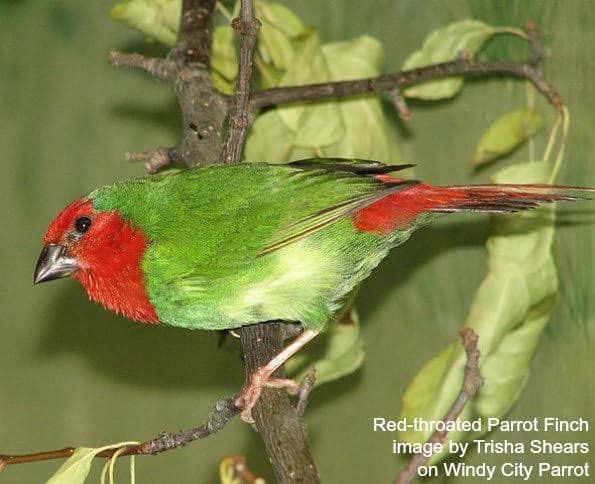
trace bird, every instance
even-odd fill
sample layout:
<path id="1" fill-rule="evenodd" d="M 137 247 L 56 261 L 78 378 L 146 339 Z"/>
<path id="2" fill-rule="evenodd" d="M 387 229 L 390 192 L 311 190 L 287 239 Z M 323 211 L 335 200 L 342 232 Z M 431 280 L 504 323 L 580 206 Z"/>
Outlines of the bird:
<path id="1" fill-rule="evenodd" d="M 295 393 L 298 383 L 271 376 L 280 366 L 327 327 L 358 286 L 366 279 L 391 249 L 404 243 L 414 231 L 444 214 L 458 212 L 512 213 L 532 209 L 543 203 L 583 200 L 594 188 L 539 184 L 500 184 L 437 186 L 397 177 L 393 174 L 414 165 L 388 165 L 370 160 L 317 158 L 281 164 L 245 163 L 206 166 L 126 180 L 99 188 L 69 204 L 48 226 L 34 273 L 34 284 L 70 276 L 80 282 L 92 300 L 132 320 L 194 329 L 227 330 L 268 321 L 299 323 L 303 331 L 268 363 L 256 371 L 235 401 L 245 422 L 253 422 L 251 411 L 264 386 L 284 387 Z"/>

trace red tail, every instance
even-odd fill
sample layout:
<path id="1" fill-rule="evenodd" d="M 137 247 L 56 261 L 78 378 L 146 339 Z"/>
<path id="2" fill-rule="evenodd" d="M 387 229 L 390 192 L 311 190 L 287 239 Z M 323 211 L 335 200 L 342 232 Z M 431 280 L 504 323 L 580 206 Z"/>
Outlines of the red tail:
<path id="1" fill-rule="evenodd" d="M 440 187 L 424 184 L 419 184 L 409 188 L 396 192 L 364 208 L 353 214 L 354 223 L 359 230 L 374 232 L 385 236 L 395 230 L 409 228 L 420 214 L 429 212 L 446 213 L 465 211 L 475 211 L 495 213 L 511 213 L 534 208 L 543 203 L 549 203 L 557 201 L 567 201 L 588 200 L 584 192 L 595 192 L 595 188 L 589 188 L 541 184 L 521 185 L 510 184 L 470 185 Z M 387 177 L 387 181 L 395 181 L 393 177 Z"/>

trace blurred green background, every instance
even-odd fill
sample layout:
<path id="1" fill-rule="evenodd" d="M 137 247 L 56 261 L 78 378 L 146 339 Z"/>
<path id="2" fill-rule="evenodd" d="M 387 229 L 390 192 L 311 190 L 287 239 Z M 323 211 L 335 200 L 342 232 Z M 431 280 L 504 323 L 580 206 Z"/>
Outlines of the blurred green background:
<path id="1" fill-rule="evenodd" d="M 177 144 L 180 120 L 170 86 L 136 72 L 112 70 L 105 58 L 110 49 L 159 53 L 160 49 L 107 17 L 113 2 L 5 0 L 0 3 L 0 142 L 3 170 L 0 186 L 3 229 L 1 233 L 0 453 L 26 453 L 71 445 L 98 446 L 125 440 L 146 439 L 165 429 L 176 430 L 202 423 L 215 399 L 234 393 L 243 384 L 239 349 L 218 349 L 218 334 L 134 325 L 88 302 L 83 290 L 71 279 L 33 288 L 32 273 L 46 226 L 56 213 L 72 199 L 99 185 L 143 173 L 143 167 L 125 163 L 123 152 Z M 376 416 L 398 418 L 404 388 L 424 362 L 456 338 L 474 291 L 485 272 L 483 244 L 490 226 L 486 217 L 453 217 L 418 234 L 406 245 L 394 252 L 362 289 L 359 300 L 367 357 L 364 368 L 351 377 L 324 386 L 313 393 L 307 417 L 315 457 L 324 482 L 389 482 L 403 462 L 391 453 L 392 434 L 373 434 L 370 421 Z M 346 39 L 365 33 L 378 37 L 386 48 L 386 70 L 397 69 L 409 53 L 419 46 L 428 32 L 453 20 L 474 17 L 495 25 L 522 26 L 528 18 L 537 21 L 552 52 L 546 66 L 547 76 L 563 95 L 572 115 L 566 161 L 558 182 L 595 185 L 592 136 L 595 21 L 592 1 L 550 2 L 466 0 L 292 1 L 284 2 L 318 30 L 325 41 Z M 595 223 L 560 224 L 556 246 L 561 282 L 560 302 L 536 356 L 531 377 L 510 418 L 531 418 L 535 416 L 593 417 L 594 361 L 592 354 L 595 282 L 593 266 Z M 431 104 L 410 103 L 416 117 L 399 131 L 404 158 L 418 163 L 418 175 L 435 183 L 484 182 L 494 168 L 473 174 L 468 164 L 479 136 L 494 118 L 525 103 L 525 86 L 519 81 L 493 79 L 470 81 L 455 100 Z M 178 451 L 137 460 L 137 482 L 217 483 L 217 464 L 224 455 L 245 454 L 254 472 L 271 476 L 256 433 L 236 420 L 217 436 Z M 0 472 L 0 483 L 39 483 L 50 477 L 58 462 L 12 466 Z M 514 42 L 498 39 L 487 48 L 491 56 L 514 55 Z M 581 464 L 590 458 L 581 454 L 547 457 L 554 464 Z M 473 456 L 466 462 L 500 464 L 511 456 Z M 537 107 L 551 123 L 554 111 L 538 98 Z M 550 439 L 587 440 L 587 435 L 551 434 Z M 536 435 L 515 434 L 508 439 L 527 441 Z M 543 458 L 528 454 L 521 460 L 533 464 Z M 538 153 L 545 144 L 546 132 L 537 137 Z M 127 482 L 125 466 L 120 464 L 120 482 Z M 593 206 L 581 205 L 593 221 Z M 511 159 L 527 159 L 525 148 Z M 562 218 L 576 221 L 576 212 Z"/>

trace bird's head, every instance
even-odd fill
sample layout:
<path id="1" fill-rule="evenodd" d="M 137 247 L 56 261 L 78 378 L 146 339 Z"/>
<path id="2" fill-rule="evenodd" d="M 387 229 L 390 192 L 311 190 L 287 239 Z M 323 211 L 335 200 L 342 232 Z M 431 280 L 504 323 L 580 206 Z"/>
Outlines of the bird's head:
<path id="1" fill-rule="evenodd" d="M 65 277 L 71 275 L 85 287 L 90 298 L 101 303 L 108 308 L 135 320 L 150 322 L 158 322 L 158 318 L 146 292 L 146 283 L 142 268 L 142 260 L 148 244 L 142 231 L 134 227 L 116 211 L 104 211 L 96 210 L 91 199 L 79 198 L 64 209 L 50 224 L 44 238 L 44 245 L 35 268 L 34 277 L 35 284 Z"/>

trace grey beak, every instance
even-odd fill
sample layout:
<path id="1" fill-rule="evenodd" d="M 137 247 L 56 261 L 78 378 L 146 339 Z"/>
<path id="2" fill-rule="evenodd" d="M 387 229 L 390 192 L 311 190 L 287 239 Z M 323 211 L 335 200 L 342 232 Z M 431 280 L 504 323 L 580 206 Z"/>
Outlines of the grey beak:
<path id="1" fill-rule="evenodd" d="M 61 245 L 50 244 L 44 247 L 37 262 L 34 274 L 34 284 L 65 277 L 79 269 L 78 265 L 74 259 L 66 256 L 66 247 Z"/>

